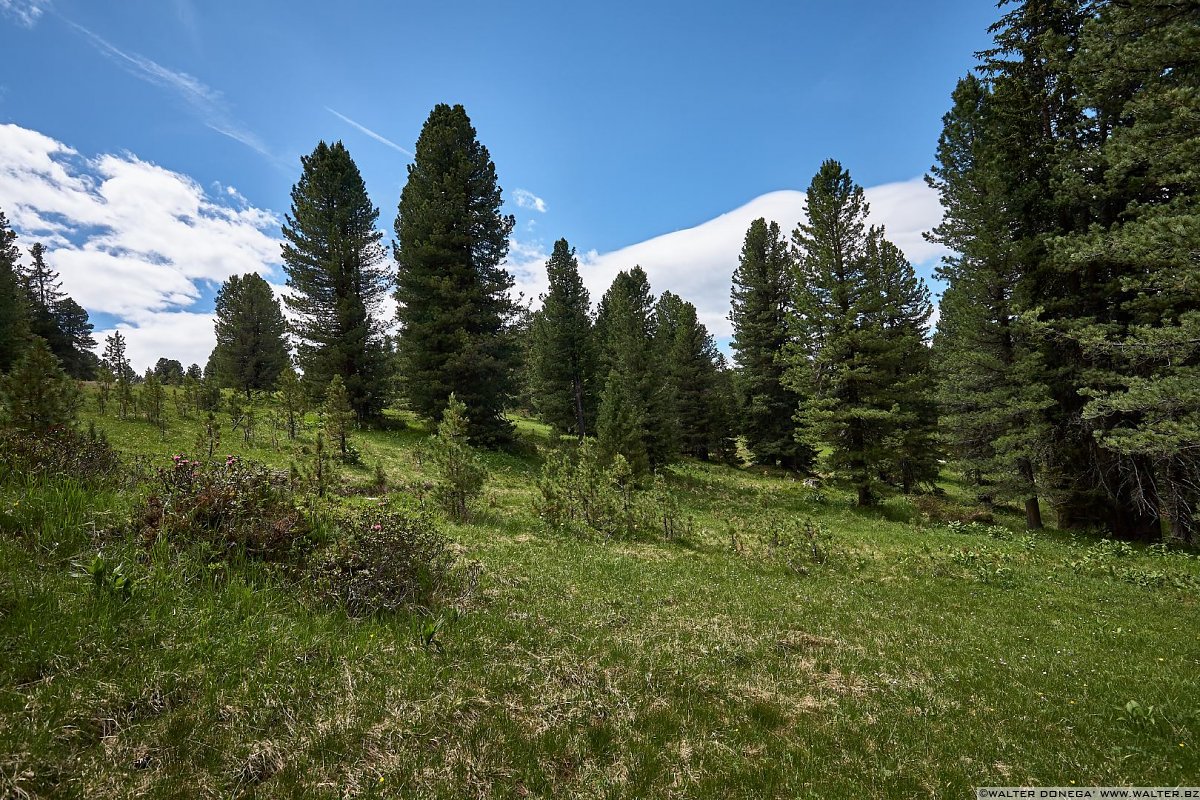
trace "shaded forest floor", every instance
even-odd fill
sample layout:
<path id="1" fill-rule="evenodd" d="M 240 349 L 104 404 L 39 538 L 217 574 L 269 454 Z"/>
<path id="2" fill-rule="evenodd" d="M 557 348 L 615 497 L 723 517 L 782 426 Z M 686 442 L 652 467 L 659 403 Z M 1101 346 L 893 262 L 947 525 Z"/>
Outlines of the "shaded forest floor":
<path id="1" fill-rule="evenodd" d="M 0 490 L 0 797 L 275 797 L 963 797 L 978 785 L 1174 785 L 1200 782 L 1200 561 L 1194 555 L 1055 532 L 1025 533 L 1015 513 L 986 526 L 946 522 L 971 510 L 951 483 L 947 502 L 893 497 L 878 509 L 858 510 L 840 487 L 811 489 L 786 476 L 689 462 L 670 468 L 667 485 L 693 523 L 680 539 L 588 540 L 546 532 L 533 509 L 538 457 L 487 455 L 491 476 L 472 524 L 441 523 L 462 563 L 477 562 L 478 584 L 436 614 L 444 623 L 430 640 L 427 615 L 406 612 L 358 620 L 308 601 L 299 576 L 254 561 L 212 564 L 187 552 L 146 551 L 128 529 L 141 489 L 96 492 L 9 480 Z M 354 435 L 364 466 L 341 470 L 363 493 L 335 502 L 417 504 L 428 479 L 419 456 L 425 430 L 398 414 L 395 429 Z M 122 453 L 162 467 L 173 453 L 194 453 L 198 421 L 174 419 L 165 435 L 146 423 L 93 417 Z M 273 448 L 264 425 L 252 447 L 227 430 L 219 450 L 286 468 L 313 447 L 313 432 Z M 98 594 L 72 571 L 99 550 L 135 578 L 140 589 L 128 600 Z M 548 442 L 545 428 L 523 419 L 518 427 L 531 442 Z M 369 488 L 377 463 L 389 478 L 386 496 Z M 819 532 L 817 558 L 803 532 L 807 521 Z"/>

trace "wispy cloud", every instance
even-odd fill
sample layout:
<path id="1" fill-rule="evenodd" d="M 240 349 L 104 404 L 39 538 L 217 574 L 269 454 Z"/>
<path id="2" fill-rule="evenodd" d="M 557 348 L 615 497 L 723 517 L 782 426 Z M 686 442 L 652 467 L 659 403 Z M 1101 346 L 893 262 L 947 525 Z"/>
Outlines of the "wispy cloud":
<path id="1" fill-rule="evenodd" d="M 326 110 L 343 121 L 369 137 L 389 147 L 412 157 L 415 155 L 412 152 L 380 134 L 331 108 L 326 105 Z"/>
<path id="2" fill-rule="evenodd" d="M 222 94 L 188 73 L 171 69 L 139 54 L 122 50 L 89 29 L 64 18 L 65 22 L 79 32 L 100 52 L 140 79 L 169 90 L 183 100 L 208 128 L 243 144 L 278 164 L 279 160 L 254 133 L 233 118 L 226 105 Z"/>
<path id="3" fill-rule="evenodd" d="M 24 27 L 32 28 L 47 8 L 51 5 L 50 0 L 0 0 L 0 11 L 11 18 Z"/>
<path id="4" fill-rule="evenodd" d="M 541 213 L 545 213 L 547 209 L 546 201 L 528 190 L 519 188 L 514 190 L 513 197 L 518 207 L 525 209 L 535 210 Z"/>

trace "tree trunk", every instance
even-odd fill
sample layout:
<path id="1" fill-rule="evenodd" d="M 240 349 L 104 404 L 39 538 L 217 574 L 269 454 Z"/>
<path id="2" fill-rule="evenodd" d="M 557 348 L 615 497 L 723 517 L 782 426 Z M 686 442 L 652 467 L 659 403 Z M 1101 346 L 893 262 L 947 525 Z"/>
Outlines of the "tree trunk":
<path id="1" fill-rule="evenodd" d="M 1021 458 L 1018 462 L 1018 467 L 1022 478 L 1031 491 L 1025 500 L 1026 522 L 1028 530 L 1041 530 L 1043 526 L 1039 498 L 1032 490 L 1036 488 L 1032 463 L 1029 458 Z"/>
<path id="2" fill-rule="evenodd" d="M 582 381 L 577 374 L 573 379 L 573 383 L 577 429 L 576 434 L 582 442 L 585 436 L 585 427 L 584 412 L 582 390 Z"/>

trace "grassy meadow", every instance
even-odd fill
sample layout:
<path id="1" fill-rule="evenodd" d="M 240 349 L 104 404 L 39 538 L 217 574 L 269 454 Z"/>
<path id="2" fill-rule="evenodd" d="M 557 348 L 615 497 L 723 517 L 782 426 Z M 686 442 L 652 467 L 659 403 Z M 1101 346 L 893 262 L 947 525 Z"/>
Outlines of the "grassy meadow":
<path id="1" fill-rule="evenodd" d="M 1200 563 L 1195 554 L 1139 547 L 1049 530 L 1027 535 L 1015 513 L 971 525 L 965 492 L 947 482 L 947 499 L 892 497 L 877 509 L 859 510 L 837 485 L 812 488 L 786 475 L 688 462 L 670 468 L 665 483 L 691 525 L 677 538 L 588 539 L 548 531 L 534 511 L 540 449 L 551 443 L 548 429 L 520 418 L 528 455 L 486 454 L 490 476 L 471 524 L 438 523 L 477 579 L 441 607 L 358 619 L 311 599 L 302 573 L 251 559 L 207 560 L 187 550 L 144 546 L 132 525 L 147 489 L 130 478 L 101 489 L 4 473 L 0 493 L 0 797 L 352 797 L 759 798 L 966 797 L 979 785 L 1171 785 L 1200 783 Z M 326 503 L 420 506 L 429 479 L 420 454 L 426 428 L 397 412 L 392 429 L 353 434 L 363 466 L 340 468 L 343 481 L 360 489 Z M 90 402 L 84 414 L 121 452 L 131 474 L 170 464 L 171 454 L 195 453 L 199 421 L 173 417 L 165 432 L 145 422 L 97 415 Z M 308 457 L 315 440 L 312 417 L 297 442 L 273 441 L 264 423 L 248 445 L 222 415 L 221 460 L 230 453 L 283 469 Z M 136 585 L 130 596 L 98 591 L 78 569 L 99 551 Z M 377 464 L 389 480 L 384 493 L 373 486 Z"/>

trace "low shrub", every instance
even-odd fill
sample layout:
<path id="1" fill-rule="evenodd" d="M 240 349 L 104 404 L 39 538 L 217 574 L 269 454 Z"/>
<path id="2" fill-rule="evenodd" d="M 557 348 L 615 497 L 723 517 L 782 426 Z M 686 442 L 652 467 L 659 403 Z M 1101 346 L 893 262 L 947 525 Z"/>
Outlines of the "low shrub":
<path id="1" fill-rule="evenodd" d="M 295 508 L 286 491 L 286 481 L 277 480 L 276 475 L 263 466 L 230 456 L 223 462 L 204 462 L 176 455 L 171 466 L 157 470 L 151 491 L 138 518 L 144 545 L 148 546 L 165 537 L 170 544 L 181 548 L 197 544 L 209 549 L 210 560 L 223 560 L 235 553 L 266 560 L 284 560 L 307 548 L 309 527 L 307 519 Z"/>
<path id="2" fill-rule="evenodd" d="M 537 482 L 538 495 L 534 500 L 535 510 L 546 525 L 553 530 L 581 535 L 601 535 L 610 537 L 630 534 L 636 527 L 633 499 L 633 478 L 623 457 L 618 456 L 607 464 L 594 440 L 586 439 L 576 447 L 566 447 L 554 450 L 548 454 Z"/>
<path id="3" fill-rule="evenodd" d="M 95 487 L 114 484 L 122 475 L 121 460 L 111 445 L 91 427 L 86 433 L 72 428 L 57 428 L 41 433 L 33 433 L 15 430 L 0 430 L 0 484 L 18 480 L 28 483 L 66 478 L 88 487 Z"/>
<path id="4" fill-rule="evenodd" d="M 450 586 L 454 559 L 447 540 L 437 529 L 428 515 L 407 513 L 375 507 L 345 511 L 337 520 L 339 535 L 333 543 L 310 559 L 309 572 L 314 593 L 320 599 L 343 607 L 351 616 L 368 616 L 405 608 L 432 608 Z"/>
<path id="5" fill-rule="evenodd" d="M 554 450 L 547 456 L 537 483 L 539 493 L 534 500 L 535 511 L 550 529 L 582 536 L 600 535 L 608 538 L 661 535 L 663 539 L 672 540 L 689 537 L 694 529 L 693 520 L 684 514 L 678 497 L 661 474 L 657 476 L 647 491 L 638 491 L 632 470 L 621 455 L 606 459 L 595 442 L 589 439 L 576 446 Z"/>

